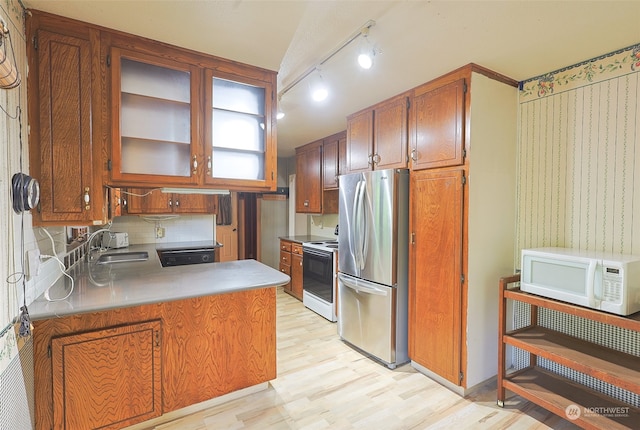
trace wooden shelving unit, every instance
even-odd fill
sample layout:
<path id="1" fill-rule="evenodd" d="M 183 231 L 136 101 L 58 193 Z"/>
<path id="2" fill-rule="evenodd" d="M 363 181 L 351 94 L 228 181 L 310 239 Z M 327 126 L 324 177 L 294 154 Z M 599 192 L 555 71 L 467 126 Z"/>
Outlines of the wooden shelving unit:
<path id="1" fill-rule="evenodd" d="M 539 308 L 546 308 L 635 331 L 640 331 L 640 313 L 624 317 L 577 306 L 523 292 L 518 288 L 509 288 L 509 284 L 519 282 L 521 275 L 500 278 L 500 301 L 499 316 L 500 328 L 497 397 L 498 405 L 502 407 L 508 390 L 586 429 L 636 429 L 640 421 L 640 409 L 537 366 L 538 356 L 636 394 L 640 394 L 640 358 L 551 330 L 537 325 Z M 531 305 L 531 318 L 528 326 L 512 331 L 506 331 L 507 300 L 519 301 Z M 506 348 L 507 344 L 530 353 L 530 366 L 508 374 L 505 364 Z M 569 417 L 566 409 L 571 406 L 576 414 Z"/>

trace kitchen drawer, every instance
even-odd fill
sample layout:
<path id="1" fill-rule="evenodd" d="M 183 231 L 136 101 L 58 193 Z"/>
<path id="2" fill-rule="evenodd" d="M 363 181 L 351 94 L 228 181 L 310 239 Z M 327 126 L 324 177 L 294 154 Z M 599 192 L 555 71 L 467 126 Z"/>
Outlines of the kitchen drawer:
<path id="1" fill-rule="evenodd" d="M 291 253 L 289 252 L 281 251 L 280 254 L 280 264 L 284 264 L 289 265 L 291 264 Z"/>
<path id="2" fill-rule="evenodd" d="M 283 251 L 287 252 L 291 252 L 291 249 L 292 243 L 287 241 L 281 241 L 280 244 L 280 250 Z"/>
<path id="3" fill-rule="evenodd" d="M 291 252 L 294 254 L 302 255 L 303 253 L 303 248 L 301 244 L 293 243 L 291 246 Z"/>
<path id="4" fill-rule="evenodd" d="M 281 262 L 279 268 L 280 271 L 285 274 L 290 276 L 291 272 L 291 266 L 287 264 L 285 264 Z"/>

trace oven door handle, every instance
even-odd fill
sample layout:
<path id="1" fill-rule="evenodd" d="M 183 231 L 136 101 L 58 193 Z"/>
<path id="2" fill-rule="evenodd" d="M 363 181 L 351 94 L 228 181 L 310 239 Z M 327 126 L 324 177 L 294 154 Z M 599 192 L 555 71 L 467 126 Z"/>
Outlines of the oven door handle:
<path id="1" fill-rule="evenodd" d="M 324 259 L 328 261 L 332 260 L 332 252 L 328 251 L 322 251 L 309 248 L 303 248 L 303 257 L 305 253 L 306 254 L 307 254 Z"/>
<path id="2" fill-rule="evenodd" d="M 388 291 L 379 288 L 374 284 L 370 282 L 358 279 L 354 279 L 340 274 L 339 279 L 345 287 L 349 288 L 359 293 L 372 294 L 370 295 L 388 296 Z"/>

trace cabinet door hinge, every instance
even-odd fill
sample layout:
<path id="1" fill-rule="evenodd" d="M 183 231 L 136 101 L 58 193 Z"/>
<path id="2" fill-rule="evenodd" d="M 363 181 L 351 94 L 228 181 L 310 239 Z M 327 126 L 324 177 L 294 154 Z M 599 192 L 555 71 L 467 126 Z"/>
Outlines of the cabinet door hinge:
<path id="1" fill-rule="evenodd" d="M 35 50 L 38 50 L 38 40 L 37 36 L 33 36 L 32 41 L 33 46 Z"/>
<path id="2" fill-rule="evenodd" d="M 464 274 L 461 274 L 461 283 L 464 283 L 465 279 L 465 278 Z"/>
<path id="3" fill-rule="evenodd" d="M 459 374 L 459 382 L 461 383 L 463 381 L 464 377 L 464 373 L 461 371 Z"/>
<path id="4" fill-rule="evenodd" d="M 271 180 L 274 180 L 274 173 L 272 170 L 271 175 Z"/>
<path id="5" fill-rule="evenodd" d="M 465 158 L 466 158 L 467 154 L 466 148 L 463 148 L 462 151 L 462 157 Z"/>
<path id="6" fill-rule="evenodd" d="M 47 348 L 47 354 L 48 358 L 51 358 L 52 354 L 51 345 L 49 344 Z"/>
<path id="7" fill-rule="evenodd" d="M 107 170 L 110 171 L 112 170 L 112 161 L 113 160 L 109 159 L 107 161 Z"/>
<path id="8" fill-rule="evenodd" d="M 411 235 L 411 244 L 414 245 L 415 245 L 415 232 L 412 232 Z"/>
<path id="9" fill-rule="evenodd" d="M 106 63 L 107 67 L 110 67 L 111 65 L 111 56 L 108 54 L 106 57 Z"/>
<path id="10" fill-rule="evenodd" d="M 155 332 L 155 347 L 160 347 L 161 338 L 160 336 L 160 332 L 159 330 Z"/>
<path id="11" fill-rule="evenodd" d="M 407 97 L 406 101 L 406 105 L 407 109 L 410 109 L 411 102 L 409 98 Z"/>
<path id="12" fill-rule="evenodd" d="M 466 82 L 463 82 L 463 93 L 467 93 L 468 88 Z"/>
<path id="13" fill-rule="evenodd" d="M 465 175 L 463 175 L 461 179 L 463 185 L 466 184 L 467 180 Z"/>

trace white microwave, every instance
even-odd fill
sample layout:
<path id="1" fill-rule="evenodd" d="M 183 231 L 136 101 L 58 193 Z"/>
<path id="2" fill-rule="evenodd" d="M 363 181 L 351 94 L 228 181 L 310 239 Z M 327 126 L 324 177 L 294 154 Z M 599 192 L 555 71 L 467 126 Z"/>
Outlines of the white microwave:
<path id="1" fill-rule="evenodd" d="M 549 248 L 522 249 L 521 258 L 521 278 L 520 287 L 522 291 L 624 316 L 640 311 L 640 256 L 602 253 L 591 251 L 584 251 L 568 248 Z"/>

